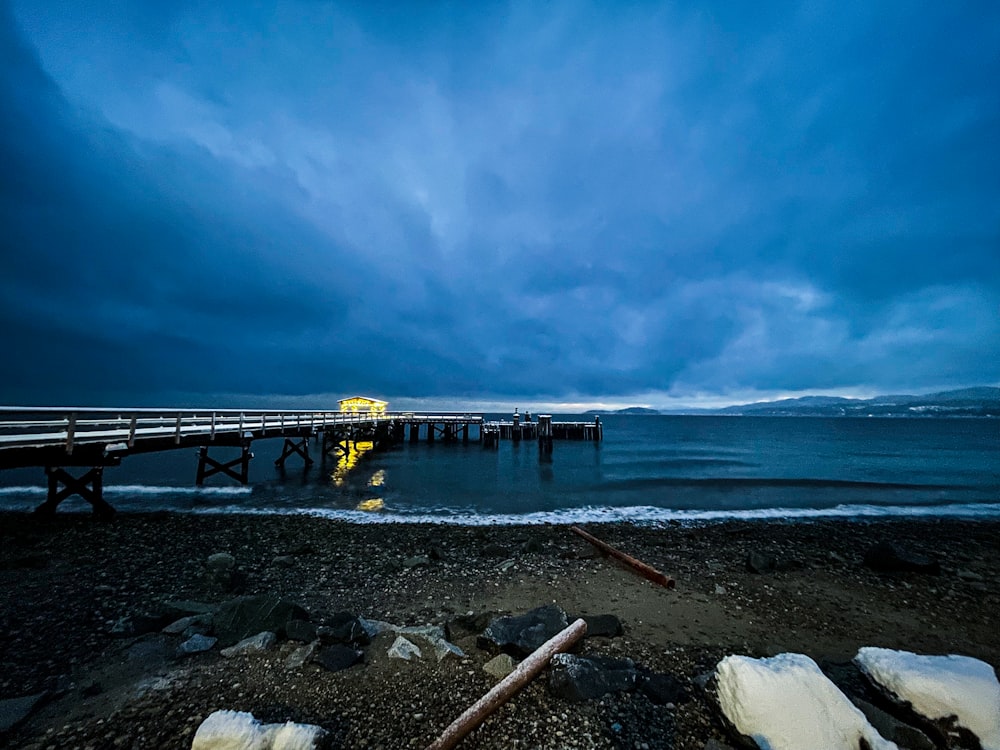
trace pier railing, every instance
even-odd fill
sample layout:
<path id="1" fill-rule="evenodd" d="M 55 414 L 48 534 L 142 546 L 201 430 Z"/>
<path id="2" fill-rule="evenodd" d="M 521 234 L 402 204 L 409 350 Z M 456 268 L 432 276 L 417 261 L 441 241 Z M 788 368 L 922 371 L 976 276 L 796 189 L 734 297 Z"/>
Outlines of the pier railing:
<path id="1" fill-rule="evenodd" d="M 172 439 L 177 444 L 200 438 L 212 441 L 217 437 L 276 437 L 313 433 L 337 426 L 368 426 L 380 423 L 398 421 L 445 424 L 451 422 L 467 424 L 481 422 L 482 416 L 462 413 L 416 414 L 409 412 L 372 413 L 304 410 L 179 409 L 45 408 L 0 407 L 0 454 L 6 449 L 62 448 L 70 455 L 76 446 L 99 444 L 119 446 L 124 450 L 130 450 L 143 441 L 161 442 Z"/>

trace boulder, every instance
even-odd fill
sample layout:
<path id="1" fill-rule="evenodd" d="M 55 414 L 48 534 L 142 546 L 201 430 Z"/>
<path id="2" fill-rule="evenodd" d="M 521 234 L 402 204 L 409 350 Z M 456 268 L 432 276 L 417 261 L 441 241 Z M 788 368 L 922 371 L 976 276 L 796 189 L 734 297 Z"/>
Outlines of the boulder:
<path id="1" fill-rule="evenodd" d="M 170 623 L 172 619 L 162 614 L 137 614 L 124 616 L 115 621 L 109 631 L 110 636 L 123 638 L 135 637 L 157 632 Z"/>
<path id="2" fill-rule="evenodd" d="M 719 709 L 736 734 L 754 739 L 758 746 L 781 750 L 800 748 L 822 748 L 826 750 L 857 750 L 860 746 L 874 750 L 896 750 L 896 746 L 886 741 L 871 725 L 863 715 L 809 657 L 801 654 L 783 653 L 769 658 L 757 659 L 736 655 L 727 656 L 717 664 L 715 676 Z"/>
<path id="3" fill-rule="evenodd" d="M 341 643 L 362 646 L 368 645 L 371 639 L 365 626 L 357 616 L 348 612 L 337 612 L 332 615 L 325 624 L 318 626 L 316 630 L 319 639 L 325 644 Z"/>
<path id="4" fill-rule="evenodd" d="M 687 702 L 689 698 L 682 682 L 671 675 L 664 673 L 651 673 L 641 672 L 638 682 L 638 689 L 649 698 L 651 702 L 657 705 L 673 704 L 675 705 Z"/>
<path id="5" fill-rule="evenodd" d="M 249 713 L 227 710 L 211 713 L 197 729 L 190 750 L 313 750 L 321 746 L 328 734 L 319 726 L 288 722 L 281 724 L 262 724 Z"/>
<path id="6" fill-rule="evenodd" d="M 415 555 L 407 558 L 402 561 L 402 565 L 404 568 L 411 569 L 422 567 L 426 567 L 430 564 L 430 560 L 427 556 L 421 555 Z"/>
<path id="7" fill-rule="evenodd" d="M 266 651 L 272 648 L 277 641 L 277 637 L 275 633 L 271 631 L 262 631 L 262 632 L 250 637 L 244 639 L 232 646 L 221 650 L 220 653 L 224 658 L 230 658 L 241 655 L 252 653 L 258 653 Z"/>
<path id="8" fill-rule="evenodd" d="M 44 692 L 36 694 L 0 700 L 0 735 L 7 733 L 16 727 L 28 717 L 41 703 L 48 695 Z"/>
<path id="9" fill-rule="evenodd" d="M 631 659 L 616 659 L 601 657 L 585 657 L 564 653 L 553 655 L 550 664 L 549 688 L 555 695 L 573 701 L 579 701 L 597 698 L 608 693 L 625 692 L 636 688 L 639 677 L 639 673 Z"/>
<path id="10" fill-rule="evenodd" d="M 566 613 L 556 605 L 546 605 L 532 610 L 521 616 L 502 617 L 494 619 L 477 639 L 477 646 L 495 653 L 501 651 L 519 657 L 526 656 L 569 625 Z"/>
<path id="11" fill-rule="evenodd" d="M 289 670 L 296 670 L 300 669 L 313 658 L 319 645 L 318 640 L 295 649 L 288 657 L 285 662 L 285 668 Z"/>
<path id="12" fill-rule="evenodd" d="M 205 652 L 210 650 L 217 644 L 218 638 L 197 634 L 192 636 L 178 646 L 176 653 L 178 657 L 182 657 Z"/>
<path id="13" fill-rule="evenodd" d="M 901 550 L 891 543 L 883 541 L 869 548 L 864 555 L 864 564 L 877 572 L 891 573 L 902 572 L 911 572 L 937 575 L 941 572 L 939 563 L 925 556 L 911 553 Z"/>
<path id="14" fill-rule="evenodd" d="M 883 696 L 899 707 L 914 712 L 916 720 L 923 719 L 927 728 L 939 732 L 941 739 L 953 735 L 961 736 L 963 745 L 980 746 L 989 750 L 1000 748 L 1000 684 L 993 666 L 972 657 L 957 655 L 924 655 L 883 648 L 865 647 L 860 649 L 853 660 L 869 681 L 881 691 Z"/>
<path id="15" fill-rule="evenodd" d="M 401 636 L 397 636 L 391 647 L 388 650 L 388 656 L 392 659 L 399 659 L 409 661 L 415 658 L 420 659 L 422 656 L 421 650 L 412 642 Z"/>
<path id="16" fill-rule="evenodd" d="M 770 573 L 778 570 L 778 559 L 774 556 L 755 551 L 751 551 L 747 556 L 746 561 L 746 567 L 749 572 L 759 574 Z"/>
<path id="17" fill-rule="evenodd" d="M 306 643 L 310 643 L 318 638 L 317 626 L 307 620 L 294 618 L 289 620 L 285 624 L 285 634 L 288 639 Z"/>
<path id="18" fill-rule="evenodd" d="M 320 647 L 313 657 L 313 661 L 329 671 L 334 672 L 342 670 L 361 662 L 364 656 L 363 652 L 342 644 L 333 644 Z"/>
<path id="19" fill-rule="evenodd" d="M 462 615 L 459 615 L 447 621 L 445 625 L 445 636 L 447 640 L 454 642 L 466 636 L 481 633 L 495 616 L 493 612 L 475 613 L 470 611 Z"/>
<path id="20" fill-rule="evenodd" d="M 214 630 L 221 646 L 226 647 L 233 645 L 250 636 L 265 631 L 271 631 L 283 636 L 286 623 L 292 619 L 309 620 L 309 613 L 303 608 L 274 594 L 239 597 L 224 603 L 214 617 Z"/>
<path id="21" fill-rule="evenodd" d="M 501 653 L 490 660 L 483 665 L 483 671 L 499 680 L 512 673 L 518 664 L 509 654 Z"/>
<path id="22" fill-rule="evenodd" d="M 189 636 L 198 633 L 207 634 L 211 628 L 213 619 L 211 614 L 203 614 L 201 615 L 190 615 L 179 619 L 163 627 L 161 630 L 164 634 L 173 635 L 179 635 L 186 634 Z"/>

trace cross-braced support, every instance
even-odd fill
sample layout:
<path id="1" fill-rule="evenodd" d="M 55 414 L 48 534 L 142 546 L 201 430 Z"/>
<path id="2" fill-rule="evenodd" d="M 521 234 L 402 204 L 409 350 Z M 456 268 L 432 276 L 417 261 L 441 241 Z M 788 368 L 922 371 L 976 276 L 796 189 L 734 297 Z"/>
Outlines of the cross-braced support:
<path id="1" fill-rule="evenodd" d="M 196 483 L 199 487 L 204 484 L 204 480 L 220 472 L 244 485 L 248 484 L 249 461 L 253 456 L 249 449 L 249 443 L 241 446 L 241 456 L 225 463 L 217 461 L 209 456 L 207 447 L 200 447 L 198 451 L 199 459 L 196 479 Z M 239 465 L 239 472 L 233 469 Z"/>
<path id="2" fill-rule="evenodd" d="M 35 513 L 41 515 L 52 515 L 63 500 L 73 495 L 79 495 L 92 505 L 93 514 L 104 521 L 114 516 L 116 510 L 103 500 L 103 466 L 95 466 L 80 477 L 74 477 L 61 467 L 46 467 L 48 478 L 48 492 L 46 501 L 36 508 Z"/>
<path id="3" fill-rule="evenodd" d="M 352 436 L 349 432 L 327 430 L 323 432 L 322 455 L 324 459 L 328 457 L 335 461 L 339 459 L 338 454 L 345 456 L 349 455 Z"/>
<path id="4" fill-rule="evenodd" d="M 297 442 L 285 437 L 283 448 L 281 455 L 275 462 L 275 466 L 283 469 L 285 464 L 286 459 L 296 454 L 300 455 L 304 460 L 306 468 L 310 466 L 314 463 L 309 454 L 308 437 L 304 437 Z"/>

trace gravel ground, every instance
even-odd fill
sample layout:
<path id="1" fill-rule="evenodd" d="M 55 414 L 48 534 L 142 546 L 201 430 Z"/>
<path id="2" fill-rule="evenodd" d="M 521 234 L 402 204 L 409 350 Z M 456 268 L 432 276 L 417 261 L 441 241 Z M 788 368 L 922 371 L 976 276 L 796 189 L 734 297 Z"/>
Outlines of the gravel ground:
<path id="1" fill-rule="evenodd" d="M 153 612 L 166 600 L 220 601 L 233 597 L 206 582 L 205 560 L 213 552 L 233 554 L 248 593 L 277 593 L 306 607 L 318 622 L 342 610 L 402 625 L 442 624 L 462 613 L 519 613 L 554 601 L 571 615 L 613 613 L 625 624 L 624 636 L 584 640 L 580 653 L 628 657 L 645 667 L 676 676 L 687 685 L 690 701 L 656 706 L 641 694 L 623 694 L 575 704 L 551 695 L 544 673 L 464 741 L 462 748 L 703 748 L 709 739 L 726 740 L 726 731 L 696 680 L 728 652 L 764 656 L 784 651 L 804 652 L 820 662 L 846 663 L 860 646 L 872 645 L 931 653 L 963 653 L 1000 665 L 998 626 L 1000 538 L 998 523 L 930 520 L 723 523 L 698 526 L 636 527 L 622 524 L 590 526 L 589 531 L 677 579 L 674 591 L 657 587 L 601 556 L 562 526 L 482 528 L 423 525 L 358 525 L 301 516 L 206 516 L 161 513 L 118 517 L 108 524 L 70 513 L 45 521 L 18 514 L 0 514 L 0 699 L 47 691 L 46 703 L 1 743 L 19 748 L 188 748 L 197 726 L 214 709 L 248 710 L 263 721 L 309 721 L 330 730 L 334 748 L 424 748 L 446 725 L 495 683 L 480 667 L 493 655 L 476 648 L 474 635 L 456 639 L 467 658 L 401 662 L 385 656 L 392 637 L 383 634 L 365 649 L 365 663 L 333 674 L 312 663 L 292 671 L 284 663 L 297 644 L 285 642 L 266 654 L 223 659 L 216 650 L 178 660 L 173 656 L 180 638 L 157 633 L 129 638 L 111 636 L 112 625 L 124 616 Z M 884 540 L 940 561 L 942 574 L 876 574 L 861 564 L 865 550 Z M 774 557 L 787 568 L 764 574 L 748 573 L 745 559 L 752 552 Z M 404 560 L 426 554 L 430 563 L 409 569 Z"/>

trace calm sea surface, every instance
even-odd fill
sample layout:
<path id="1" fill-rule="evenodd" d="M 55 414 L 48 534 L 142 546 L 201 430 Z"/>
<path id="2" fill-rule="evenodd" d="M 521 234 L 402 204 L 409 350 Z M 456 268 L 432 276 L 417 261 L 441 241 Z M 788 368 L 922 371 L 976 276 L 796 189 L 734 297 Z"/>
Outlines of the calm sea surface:
<path id="1" fill-rule="evenodd" d="M 444 521 L 470 523 L 553 522 L 626 519 L 647 521 L 748 517 L 802 517 L 907 514 L 1000 517 L 1000 421 L 987 419 L 890 419 L 655 416 L 606 416 L 603 443 L 556 441 L 551 461 L 540 461 L 536 443 L 502 441 L 499 450 L 483 449 L 479 444 L 407 443 L 390 452 L 359 452 L 342 461 L 319 463 L 319 446 L 312 448 L 316 463 L 307 471 L 298 457 L 291 458 L 283 474 L 272 463 L 281 452 L 281 440 L 255 441 L 249 488 L 215 476 L 204 489 L 193 487 L 197 458 L 191 449 L 132 457 L 105 472 L 105 496 L 117 509 L 132 511 L 171 509 L 198 512 L 308 512 L 363 521 Z M 45 497 L 43 469 L 0 471 L 0 508 L 31 509 Z M 69 509 L 89 507 L 76 497 L 63 503 Z M 557 414 L 555 421 L 592 419 Z M 220 448 L 219 457 L 236 454 Z"/>

